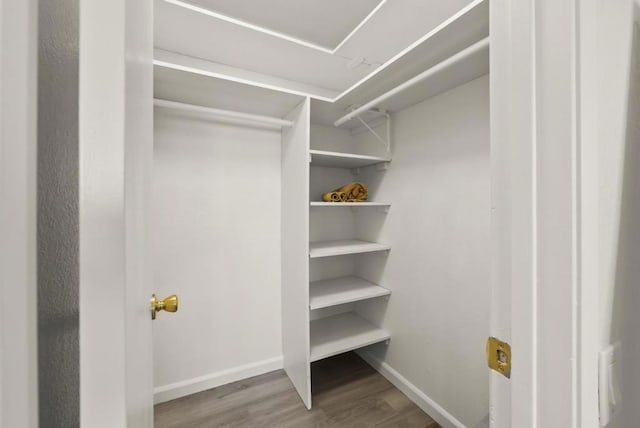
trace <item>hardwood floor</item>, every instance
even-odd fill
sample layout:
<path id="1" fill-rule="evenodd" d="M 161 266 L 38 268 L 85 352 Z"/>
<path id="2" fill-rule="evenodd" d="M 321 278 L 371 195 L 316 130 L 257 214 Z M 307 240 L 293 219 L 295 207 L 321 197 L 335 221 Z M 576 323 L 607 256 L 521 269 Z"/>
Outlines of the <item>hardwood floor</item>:
<path id="1" fill-rule="evenodd" d="M 211 427 L 278 428 L 440 428 L 435 422 L 378 373 L 354 353 L 348 353 L 317 362 L 312 365 L 313 391 L 313 410 L 307 411 L 287 376 L 281 370 L 226 385 L 155 406 L 155 428 L 207 428 Z"/>

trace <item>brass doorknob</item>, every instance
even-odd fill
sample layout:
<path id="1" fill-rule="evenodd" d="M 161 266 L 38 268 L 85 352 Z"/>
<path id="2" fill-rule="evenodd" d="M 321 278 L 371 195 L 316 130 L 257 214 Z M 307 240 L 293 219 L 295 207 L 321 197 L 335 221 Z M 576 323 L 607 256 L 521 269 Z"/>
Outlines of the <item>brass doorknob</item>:
<path id="1" fill-rule="evenodd" d="M 172 295 L 168 297 L 163 300 L 158 300 L 154 293 L 151 298 L 151 316 L 152 320 L 155 320 L 157 312 L 162 311 L 173 312 L 177 312 L 178 308 L 178 299 L 177 295 Z"/>

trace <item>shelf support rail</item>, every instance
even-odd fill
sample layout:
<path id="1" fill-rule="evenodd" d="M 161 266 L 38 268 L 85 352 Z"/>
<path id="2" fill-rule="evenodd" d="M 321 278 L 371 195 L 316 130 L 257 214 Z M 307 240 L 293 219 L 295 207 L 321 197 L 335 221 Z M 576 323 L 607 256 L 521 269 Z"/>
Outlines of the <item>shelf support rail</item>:
<path id="1" fill-rule="evenodd" d="M 235 111 L 207 107 L 154 98 L 154 106 L 159 107 L 186 111 L 203 114 L 236 123 L 243 123 L 253 125 L 260 124 L 264 126 L 275 128 L 290 127 L 295 123 L 291 121 L 279 118 L 246 113 Z"/>
<path id="2" fill-rule="evenodd" d="M 411 87 L 457 63 L 467 57 L 489 47 L 489 36 L 462 50 L 419 74 L 374 99 L 353 110 L 344 116 L 334 122 L 334 126 L 338 127 L 355 118 L 364 112 L 373 109 L 383 102 L 399 93 L 404 91 Z"/>

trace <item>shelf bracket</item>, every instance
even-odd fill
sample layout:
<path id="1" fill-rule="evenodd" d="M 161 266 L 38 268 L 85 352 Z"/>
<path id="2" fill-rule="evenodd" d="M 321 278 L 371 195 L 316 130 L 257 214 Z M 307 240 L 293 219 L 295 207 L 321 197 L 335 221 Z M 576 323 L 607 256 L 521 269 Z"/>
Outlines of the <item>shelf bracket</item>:
<path id="1" fill-rule="evenodd" d="M 391 120 L 390 115 L 387 111 L 379 109 L 373 109 L 369 111 L 380 114 L 384 116 L 386 120 L 386 138 L 384 138 L 377 133 L 360 115 L 354 116 L 377 140 L 383 144 L 388 154 L 391 152 Z"/>
<path id="2" fill-rule="evenodd" d="M 381 162 L 383 163 L 376 164 L 376 170 L 379 171 L 385 171 L 389 169 L 390 163 L 391 162 Z"/>
<path id="3" fill-rule="evenodd" d="M 371 133 L 385 148 L 387 153 L 390 154 L 391 152 L 391 117 L 389 113 L 385 110 L 377 108 L 373 108 L 366 111 L 380 115 L 385 118 L 386 124 L 386 138 L 381 136 L 378 132 L 376 132 L 370 124 L 361 117 L 360 113 L 349 118 L 348 120 L 357 119 L 361 123 L 363 127 Z M 352 112 L 359 110 L 360 107 L 356 105 L 352 105 L 350 108 Z"/>

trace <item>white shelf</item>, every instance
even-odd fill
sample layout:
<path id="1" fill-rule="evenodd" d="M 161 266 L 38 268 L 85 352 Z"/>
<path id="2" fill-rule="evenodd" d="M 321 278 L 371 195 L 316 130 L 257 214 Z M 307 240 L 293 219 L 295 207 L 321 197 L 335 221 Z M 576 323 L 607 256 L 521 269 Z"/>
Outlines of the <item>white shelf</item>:
<path id="1" fill-rule="evenodd" d="M 236 82 L 306 97 L 310 96 L 316 99 L 331 101 L 339 95 L 338 91 L 322 88 L 314 85 L 310 85 L 261 73 L 253 72 L 243 68 L 235 67 L 161 49 L 154 48 L 154 65 L 172 68 L 199 75 Z"/>
<path id="2" fill-rule="evenodd" d="M 339 241 L 331 241 L 311 242 L 309 254 L 310 258 L 316 258 L 343 255 L 364 253 L 390 250 L 391 246 L 384 244 L 358 240 L 343 240 Z"/>
<path id="3" fill-rule="evenodd" d="M 425 99 L 444 91 L 433 92 L 429 96 L 427 91 L 431 91 L 434 87 L 443 86 L 447 90 L 461 85 L 487 73 L 475 74 L 467 74 L 477 66 L 481 73 L 488 66 L 489 50 L 489 38 L 488 36 L 437 64 L 362 105 L 333 122 L 336 127 L 343 126 L 363 114 L 375 109 L 397 111 L 409 106 L 416 104 Z M 440 78 L 441 83 L 434 85 L 434 79 Z"/>
<path id="4" fill-rule="evenodd" d="M 377 97 L 483 39 L 489 36 L 489 0 L 475 0 L 462 10 L 375 70 L 364 79 L 342 93 L 333 103 L 317 100 L 312 100 L 312 123 L 330 126 L 354 105 L 360 105 Z M 426 80 L 410 90 L 397 95 L 377 107 L 395 112 L 470 81 L 489 73 L 489 46 Z M 342 126 L 346 128 L 360 127 L 359 121 L 350 121 Z"/>
<path id="5" fill-rule="evenodd" d="M 391 295 L 391 291 L 385 288 L 360 278 L 353 276 L 348 276 L 339 278 L 312 282 L 310 285 L 310 309 L 312 310 L 379 297 Z"/>
<path id="6" fill-rule="evenodd" d="M 390 203 L 372 202 L 329 202 L 311 201 L 310 204 L 311 207 L 390 207 L 391 205 Z"/>
<path id="7" fill-rule="evenodd" d="M 312 165 L 347 168 L 358 168 L 391 161 L 391 157 L 382 157 L 336 152 L 314 150 L 310 150 L 311 160 Z"/>
<path id="8" fill-rule="evenodd" d="M 180 65 L 161 62 L 155 62 L 154 67 L 154 98 L 213 109 L 227 110 L 252 115 L 268 116 L 275 118 L 283 118 L 296 108 L 305 98 L 301 96 L 244 83 L 233 81 L 218 77 L 190 72 Z"/>
<path id="9" fill-rule="evenodd" d="M 310 360 L 313 362 L 339 354 L 384 341 L 390 339 L 390 335 L 385 331 L 377 327 L 353 313 L 347 313 L 312 321 L 310 324 L 310 341 L 311 345 L 310 354 Z"/>

